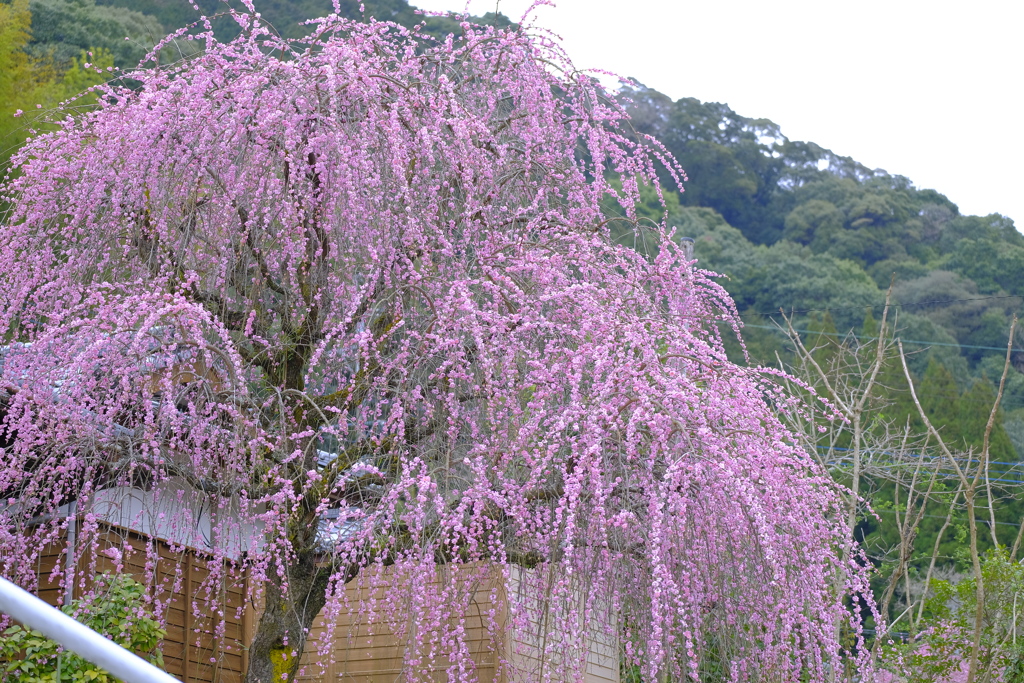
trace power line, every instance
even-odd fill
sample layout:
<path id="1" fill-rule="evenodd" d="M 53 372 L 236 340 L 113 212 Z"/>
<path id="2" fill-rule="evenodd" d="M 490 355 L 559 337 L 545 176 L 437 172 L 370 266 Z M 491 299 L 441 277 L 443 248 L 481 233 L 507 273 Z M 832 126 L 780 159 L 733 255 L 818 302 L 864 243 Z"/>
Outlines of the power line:
<path id="1" fill-rule="evenodd" d="M 912 340 L 896 338 L 905 343 L 926 346 L 941 346 L 962 349 L 978 349 L 1005 352 L 1006 347 L 996 347 L 962 344 L 954 344 L 934 341 Z M 844 335 L 829 332 L 794 329 L 795 332 L 800 333 L 833 337 L 852 337 L 872 341 L 878 340 L 876 336 L 857 335 L 852 332 Z M 965 396 L 960 396 L 932 394 L 919 394 L 920 397 L 929 396 L 952 401 L 983 402 L 977 399 L 972 399 Z M 744 323 L 743 328 L 753 328 L 777 331 L 785 334 L 785 330 L 777 326 L 758 325 Z M 1001 402 L 1002 407 L 1021 407 L 1024 403 L 1004 398 Z M 1012 352 L 1022 352 L 1024 349 L 1017 347 L 1013 347 Z M 716 321 L 723 324 L 728 321 Z"/>
<path id="2" fill-rule="evenodd" d="M 1005 352 L 1006 347 L 995 347 L 976 345 L 949 343 L 933 341 L 903 339 L 896 337 L 904 343 L 926 346 L 941 346 L 962 349 L 974 349 L 989 350 Z M 812 335 L 826 336 L 840 338 L 852 337 L 872 341 L 878 340 L 877 336 L 858 335 L 851 332 L 846 334 L 800 329 L 794 329 L 794 332 Z M 777 326 L 772 326 L 744 323 L 743 327 L 770 330 L 785 334 L 785 330 Z M 977 401 L 963 396 L 942 396 L 930 394 L 932 396 L 943 398 L 953 401 Z M 1005 406 L 1013 406 L 1024 405 L 1004 398 L 1001 404 Z M 1021 347 L 1013 347 L 1012 352 L 1024 352 Z M 727 323 L 721 320 L 717 323 Z"/>
<path id="3" fill-rule="evenodd" d="M 892 451 L 868 448 L 860 450 L 861 452 L 868 454 L 897 455 Z M 846 452 L 854 450 L 850 448 L 834 446 L 815 446 L 815 449 L 829 451 L 842 451 Z M 1024 461 L 1016 462 L 1012 462 L 994 461 L 990 460 L 989 463 L 1017 467 L 1024 465 Z M 942 456 L 924 454 L 920 453 L 907 453 L 905 454 L 912 457 L 940 459 Z M 971 459 L 967 462 L 976 463 L 981 461 L 977 459 Z"/>
<path id="4" fill-rule="evenodd" d="M 914 340 L 898 338 L 905 343 L 909 343 L 928 346 L 940 346 L 964 349 L 966 348 L 973 349 L 1005 351 L 1007 346 L 997 347 L 952 343 L 922 340 Z M 879 338 L 876 336 L 859 335 L 852 333 L 843 334 L 836 332 L 815 331 L 802 329 L 794 329 L 795 332 L 840 338 L 851 337 L 873 341 Z M 773 330 L 785 332 L 781 327 L 774 326 L 751 324 L 744 323 L 744 328 L 753 328 Z M 1012 351 L 1024 351 L 1024 349 L 1015 346 Z"/>
<path id="5" fill-rule="evenodd" d="M 1024 482 L 1021 476 L 1024 472 L 1020 469 L 1024 462 L 989 461 L 989 465 L 999 465 L 1011 468 L 1007 470 L 997 469 L 999 470 L 987 469 L 986 474 L 988 481 L 1020 484 Z M 852 451 L 848 448 L 832 446 L 819 446 L 813 446 L 816 450 L 828 452 L 833 451 Z M 933 461 L 942 459 L 942 457 L 919 453 L 906 453 L 908 457 L 914 458 L 929 459 Z M 864 454 L 868 455 L 872 454 L 895 455 L 892 451 L 873 449 L 864 449 Z M 908 466 L 897 463 L 893 464 L 873 464 L 870 466 L 881 469 L 887 469 Z M 846 463 L 839 460 L 832 460 L 824 464 L 834 467 L 845 467 Z M 938 476 L 945 478 L 960 478 L 950 471 L 948 472 L 937 472 Z M 990 475 L 1004 475 L 1008 477 L 1015 474 L 1014 478 L 995 478 Z M 968 463 L 981 463 L 979 459 L 967 459 Z"/>
<path id="6" fill-rule="evenodd" d="M 977 301 L 1011 299 L 1024 299 L 1021 295 L 991 295 L 987 296 L 953 299 L 921 301 L 909 303 L 890 303 L 889 308 L 900 308 Z M 789 313 L 827 312 L 839 310 L 863 310 L 868 308 L 875 309 L 884 309 L 887 304 L 868 304 L 844 306 L 838 306 L 814 309 L 790 309 Z M 781 309 L 776 309 L 772 311 L 750 311 L 740 314 L 740 317 L 755 315 L 777 315 Z"/>
<path id="7" fill-rule="evenodd" d="M 1020 478 L 998 478 L 989 476 L 991 477 L 987 477 L 987 481 L 995 483 L 998 482 L 1012 484 L 1019 484 L 1024 483 L 1024 479 Z M 943 479 L 959 480 L 959 475 L 949 472 L 940 472 L 936 474 L 936 476 Z M 1014 474 L 1014 472 L 991 472 L 991 474 Z M 893 466 L 881 466 L 875 465 L 874 467 L 881 469 L 887 467 L 895 467 Z M 837 465 L 833 462 L 833 466 Z"/>
<path id="8" fill-rule="evenodd" d="M 998 525 L 1009 526 L 1017 529 L 1019 525 L 1015 523 L 996 521 L 995 524 Z M 872 508 L 873 513 L 885 512 L 895 514 L 895 510 L 883 508 L 877 510 Z M 921 517 L 936 519 L 945 519 L 944 516 L 926 514 Z M 990 520 L 975 519 L 976 523 L 983 525 L 987 525 L 992 524 Z M 955 517 L 953 521 L 957 521 Z"/>
<path id="9" fill-rule="evenodd" d="M 1021 475 L 1020 471 L 1014 471 L 990 470 L 988 475 L 1007 475 L 1006 477 L 1000 477 L 986 476 L 988 482 L 999 482 L 1013 484 L 1020 484 L 1024 483 L 1024 478 L 1018 477 L 1009 478 L 1009 475 Z M 960 480 L 960 476 L 949 470 L 948 472 L 937 472 L 935 476 L 944 479 Z M 831 467 L 840 467 L 844 469 L 851 466 L 845 463 L 833 461 L 825 464 Z M 902 465 L 881 465 L 873 464 L 872 467 L 879 469 L 889 469 L 899 467 Z"/>

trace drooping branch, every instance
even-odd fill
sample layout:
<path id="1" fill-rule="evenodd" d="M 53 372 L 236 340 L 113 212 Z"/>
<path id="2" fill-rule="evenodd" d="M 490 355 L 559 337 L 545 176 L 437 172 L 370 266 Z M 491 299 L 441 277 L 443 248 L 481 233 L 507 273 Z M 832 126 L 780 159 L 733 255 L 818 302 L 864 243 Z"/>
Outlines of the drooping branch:
<path id="1" fill-rule="evenodd" d="M 654 142 L 633 140 L 622 107 L 573 70 L 556 47 L 519 30 L 474 29 L 441 44 L 393 26 L 324 18 L 302 44 L 280 39 L 249 15 L 249 29 L 226 45 L 211 37 L 196 60 L 140 73 L 137 90 L 110 85 L 97 114 L 28 144 L 3 192 L 16 202 L 10 230 L 0 231 L 0 331 L 34 347 L 18 368 L 8 363 L 2 379 L 32 387 L 9 400 L 7 425 L 19 441 L 3 453 L 2 481 L 56 508 L 65 490 L 95 490 L 140 469 L 185 482 L 218 519 L 213 534 L 261 533 L 245 558 L 213 558 L 245 565 L 253 592 L 263 597 L 246 683 L 293 677 L 312 623 L 333 587 L 359 576 L 376 594 L 386 578 L 365 568 L 392 565 L 422 609 L 401 615 L 401 599 L 373 607 L 332 596 L 332 607 L 409 625 L 407 661 L 474 670 L 465 635 L 445 629 L 463 617 L 464 595 L 431 580 L 438 563 L 456 573 L 480 566 L 543 568 L 519 605 L 540 623 L 558 623 L 577 651 L 555 651 L 547 638 L 536 656 L 556 663 L 552 681 L 580 678 L 593 617 L 612 603 L 645 678 L 709 676 L 712 658 L 740 672 L 798 671 L 810 679 L 825 678 L 844 664 L 842 641 L 814 624 L 850 622 L 844 596 L 869 593 L 847 525 L 837 514 L 847 494 L 813 467 L 779 417 L 797 402 L 764 386 L 763 377 L 730 362 L 715 321 L 738 323 L 732 303 L 660 224 L 647 230 L 658 258 L 648 258 L 613 242 L 603 204 L 612 197 L 630 214 L 643 183 L 657 186 L 662 161 L 674 178 L 683 172 Z M 177 376 L 179 359 L 156 359 L 143 336 L 154 327 L 188 330 L 223 352 L 203 383 Z M 0 529 L 0 551 L 15 542 Z"/>

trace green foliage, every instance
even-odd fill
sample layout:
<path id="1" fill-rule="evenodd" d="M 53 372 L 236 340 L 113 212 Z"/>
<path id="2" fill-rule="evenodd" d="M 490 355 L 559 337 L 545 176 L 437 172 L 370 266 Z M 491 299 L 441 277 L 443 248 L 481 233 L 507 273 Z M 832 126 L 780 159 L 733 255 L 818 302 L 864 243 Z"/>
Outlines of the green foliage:
<path id="1" fill-rule="evenodd" d="M 1005 345 L 1011 314 L 1020 312 L 1024 295 L 1024 237 L 1005 216 L 961 216 L 955 203 L 934 190 L 917 188 L 906 178 L 871 169 L 816 145 L 788 140 L 774 122 L 742 116 L 725 105 L 686 98 L 677 101 L 637 84 L 626 91 L 637 132 L 656 136 L 674 153 L 690 177 L 680 198 L 683 234 L 697 239 L 696 252 L 703 266 L 728 276 L 724 283 L 745 317 L 770 316 L 780 308 L 818 311 L 829 310 L 840 333 L 858 329 L 864 305 L 873 305 L 878 315 L 884 291 L 895 278 L 894 302 L 900 305 L 901 325 L 909 338 L 959 346 L 936 347 L 911 359 L 913 370 L 920 375 L 931 357 L 946 365 L 964 391 L 980 376 L 979 363 Z M 708 208 L 717 216 L 709 221 Z"/>
<path id="2" fill-rule="evenodd" d="M 941 269 L 931 271 L 925 276 L 907 281 L 898 281 L 894 289 L 894 299 L 901 304 L 914 304 L 911 309 L 916 314 L 928 317 L 939 327 L 951 334 L 955 340 L 966 347 L 962 349 L 962 354 L 972 367 L 987 355 L 1003 356 L 999 349 L 1005 349 L 1009 327 L 1009 314 L 1019 307 L 1019 301 L 1011 298 L 986 298 L 974 282 L 960 274 Z"/>
<path id="3" fill-rule="evenodd" d="M 843 215 L 835 205 L 826 200 L 813 199 L 794 208 L 785 218 L 783 238 L 806 245 L 815 244 L 817 252 L 825 251 L 824 247 L 843 229 Z"/>
<path id="4" fill-rule="evenodd" d="M 958 241 L 946 266 L 975 282 L 982 294 L 995 294 L 1004 291 L 1018 295 L 1024 295 L 1024 278 L 1020 277 L 1024 270 L 1024 247 L 1004 239 L 963 239 Z"/>
<path id="5" fill-rule="evenodd" d="M 163 668 L 162 653 L 157 648 L 167 633 L 154 618 L 146 599 L 144 586 L 125 574 L 103 574 L 97 576 L 91 594 L 61 609 L 67 614 L 74 616 L 85 625 L 135 653 L 148 656 L 150 662 Z M 64 651 L 54 642 L 36 631 L 14 626 L 5 631 L 0 639 L 0 670 L 4 675 L 3 680 L 15 680 L 21 683 L 58 683 L 64 681 L 91 683 L 113 683 L 117 680 L 103 670 L 72 652 Z"/>
<path id="6" fill-rule="evenodd" d="M 923 407 L 934 424 L 941 425 L 944 437 L 949 447 L 962 450 L 972 449 L 976 453 L 980 452 L 984 442 L 984 434 L 995 398 L 995 386 L 985 377 L 973 381 L 969 389 L 961 394 L 952 375 L 946 367 L 933 359 L 929 364 L 918 389 L 918 393 Z M 1016 460 L 1016 454 L 1002 423 L 1002 412 L 1000 409 L 990 437 L 990 460 L 1004 462 Z"/>
<path id="7" fill-rule="evenodd" d="M 970 658 L 978 604 L 975 578 L 969 577 L 956 582 L 933 579 L 925 606 L 925 622 L 918 638 L 909 644 L 890 644 L 882 659 L 883 664 L 908 678 L 908 683 L 922 683 L 949 680 L 955 673 L 966 670 L 966 663 Z M 1024 670 L 1024 633 L 1016 632 L 1024 623 L 1024 566 L 1010 558 L 1004 549 L 989 551 L 983 560 L 982 571 L 985 598 L 982 608 L 979 672 L 987 673 L 979 680 L 1023 681 L 1021 674 Z M 1003 678 L 996 678 L 1002 672 Z"/>
<path id="8" fill-rule="evenodd" d="M 38 131 L 49 129 L 50 125 L 45 118 L 53 107 L 74 97 L 66 111 L 72 113 L 93 102 L 92 96 L 75 97 L 91 86 L 104 81 L 111 76 L 108 68 L 114 65 L 114 53 L 104 48 L 96 48 L 91 57 L 83 50 L 62 66 L 55 64 L 50 53 L 39 55 L 32 50 L 32 38 L 36 25 L 28 0 L 15 0 L 6 4 L 0 0 L 0 170 L 9 157 L 34 129 Z"/>
<path id="9" fill-rule="evenodd" d="M 784 240 L 769 246 L 753 244 L 737 230 L 726 223 L 720 214 L 703 208 L 693 209 L 684 207 L 676 218 L 681 235 L 695 239 L 695 253 L 702 264 L 723 274 L 727 279 L 722 283 L 734 298 L 741 311 L 755 311 L 763 315 L 776 315 L 780 308 L 799 313 L 829 309 L 837 329 L 846 331 L 860 326 L 865 306 L 874 306 L 884 301 L 884 294 L 857 264 L 825 253 L 817 254 L 808 247 Z"/>
<path id="10" fill-rule="evenodd" d="M 690 180 L 680 200 L 687 206 L 706 206 L 714 208 L 731 224 L 737 226 L 755 243 L 775 242 L 781 231 L 781 222 L 775 215 L 767 222 L 764 218 L 785 167 L 782 159 L 775 154 L 775 144 L 764 144 L 762 140 L 785 140 L 777 125 L 765 119 L 750 119 L 736 115 L 728 106 L 718 103 L 704 103 L 688 97 L 673 104 L 659 103 L 667 115 L 659 120 L 652 116 L 653 132 L 685 165 Z"/>
<path id="11" fill-rule="evenodd" d="M 15 88 L 21 86 L 32 75 L 33 63 L 23 50 L 30 38 L 31 17 L 27 0 L 14 0 L 10 3 L 0 3 L 0 93 L 9 97 Z"/>
<path id="12" fill-rule="evenodd" d="M 953 376 L 958 386 L 967 387 L 970 382 L 970 372 L 966 358 L 962 354 L 957 339 L 945 328 L 926 315 L 900 311 L 897 317 L 897 334 L 903 341 L 907 355 L 908 365 L 914 377 L 920 378 L 924 373 L 929 363 L 934 360 L 945 367 Z"/>
<path id="13" fill-rule="evenodd" d="M 957 404 L 960 394 L 959 390 L 953 377 L 947 368 L 933 359 L 928 366 L 917 390 L 924 410 L 933 424 L 940 425 L 944 436 L 955 440 L 961 432 L 959 409 Z"/>
<path id="14" fill-rule="evenodd" d="M 26 51 L 31 35 L 31 14 L 29 10 L 28 0 L 13 0 L 9 3 L 0 2 L 0 165 L 23 142 L 27 134 L 24 130 L 24 119 L 15 113 L 18 109 L 31 111 L 35 105 L 48 99 L 47 91 L 55 79 L 55 72 L 48 62 L 30 56 Z"/>
<path id="15" fill-rule="evenodd" d="M 224 15 L 227 7 L 242 8 L 241 3 L 237 0 L 226 3 L 219 0 L 197 0 L 198 12 L 182 0 L 98 0 L 98 5 L 132 10 L 153 17 L 162 25 L 166 33 L 197 21 L 200 15 L 215 17 L 212 24 L 220 40 L 233 38 L 239 31 L 238 24 Z M 425 33 L 442 39 L 450 33 L 462 34 L 458 20 L 446 17 L 428 17 L 415 13 L 415 8 L 406 0 L 340 0 L 340 15 L 354 19 L 375 18 L 381 20 L 394 21 L 407 27 L 422 25 Z M 264 20 L 285 37 L 298 38 L 306 34 L 308 28 L 301 25 L 303 21 L 327 15 L 335 11 L 332 0 L 264 0 L 256 5 Z M 512 25 L 506 16 L 490 13 L 473 19 L 478 23 L 502 26 Z M 360 10 L 361 4 L 366 11 Z"/>
<path id="16" fill-rule="evenodd" d="M 971 448 L 975 453 L 980 453 L 984 440 L 984 436 L 997 390 L 986 376 L 974 381 L 970 389 L 962 395 L 957 403 L 959 407 L 959 442 L 954 442 L 959 447 Z M 998 410 L 990 438 L 990 460 L 995 461 L 1007 462 L 1016 460 L 1016 454 L 1002 424 L 1002 411 Z"/>
<path id="17" fill-rule="evenodd" d="M 74 60 L 83 52 L 101 49 L 111 56 L 113 65 L 127 69 L 135 67 L 167 32 L 161 24 L 152 17 L 129 8 L 119 8 L 97 5 L 94 0 L 31 0 L 30 5 L 32 16 L 32 40 L 27 48 L 28 53 L 39 59 L 49 59 L 61 70 L 69 68 Z"/>
<path id="18" fill-rule="evenodd" d="M 928 266 L 909 256 L 902 255 L 891 258 L 886 258 L 867 267 L 866 271 L 876 282 L 880 288 L 886 288 L 894 282 L 903 282 L 925 276 L 930 272 Z"/>
<path id="19" fill-rule="evenodd" d="M 813 359 L 821 368 L 826 369 L 832 367 L 832 363 L 839 350 L 841 341 L 831 313 L 827 311 L 812 313 L 805 325 L 807 332 L 807 344 Z"/>
<path id="20" fill-rule="evenodd" d="M 1024 454 L 1024 409 L 1018 401 L 1010 404 L 1011 409 L 1007 409 L 1003 425 L 1018 455 Z"/>
<path id="21" fill-rule="evenodd" d="M 114 56 L 110 51 L 103 48 L 96 48 L 92 52 L 82 52 L 76 57 L 71 58 L 69 65 L 58 84 L 56 90 L 56 96 L 62 101 L 74 99 L 73 107 L 77 109 L 94 103 L 95 97 L 88 92 L 89 88 L 105 80 L 114 64 Z"/>

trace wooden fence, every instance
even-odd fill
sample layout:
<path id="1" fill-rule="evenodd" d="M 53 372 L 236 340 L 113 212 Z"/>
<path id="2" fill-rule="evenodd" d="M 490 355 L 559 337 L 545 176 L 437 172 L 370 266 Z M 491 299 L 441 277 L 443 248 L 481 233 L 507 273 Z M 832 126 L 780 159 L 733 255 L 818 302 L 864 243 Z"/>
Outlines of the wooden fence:
<path id="1" fill-rule="evenodd" d="M 115 570 L 116 564 L 104 551 L 108 548 L 132 548 L 124 554 L 123 569 L 145 584 L 148 552 L 157 558 L 152 584 L 154 601 L 162 606 L 167 633 L 161 647 L 167 672 L 185 683 L 240 683 L 247 663 L 244 643 L 248 642 L 252 628 L 253 609 L 246 604 L 248 593 L 245 577 L 227 574 L 219 583 L 215 594 L 208 594 L 200 588 L 209 575 L 207 560 L 195 551 L 177 551 L 163 541 L 154 540 L 120 527 L 107 526 L 103 529 L 99 545 L 79 561 L 76 576 L 85 576 L 85 585 L 76 581 L 71 598 L 77 598 L 87 590 L 91 582 L 88 578 L 96 574 Z M 39 581 L 38 597 L 56 606 L 65 595 L 63 589 L 51 582 L 51 572 L 58 564 L 67 562 L 63 544 L 56 544 L 45 549 L 41 556 L 37 570 Z M 221 612 L 225 616 L 222 634 L 217 632 Z"/>
<path id="2" fill-rule="evenodd" d="M 162 606 L 167 632 L 162 648 L 166 671 L 186 683 L 242 683 L 247 661 L 246 645 L 251 641 L 258 612 L 251 599 L 246 577 L 226 572 L 213 595 L 200 590 L 209 575 L 208 561 L 200 552 L 176 549 L 163 542 L 111 524 L 104 528 L 99 546 L 79 561 L 77 576 L 90 576 L 115 569 L 115 562 L 104 551 L 109 548 L 132 548 L 123 558 L 123 570 L 154 586 L 154 600 Z M 300 683 L 406 683 L 411 677 L 405 664 L 409 629 L 384 617 L 369 623 L 359 615 L 342 610 L 334 625 L 334 640 L 323 663 L 318 652 L 318 641 L 327 628 L 322 614 L 314 623 L 300 667 Z M 531 678 L 532 659 L 512 650 L 516 643 L 521 647 L 525 641 L 508 631 L 508 587 L 494 575 L 472 586 L 468 612 L 462 623 L 479 683 L 517 683 Z M 617 645 L 596 635 L 587 664 L 585 683 L 619 683 Z M 62 589 L 50 581 L 53 568 L 67 560 L 62 543 L 44 549 L 38 564 L 39 597 L 53 605 L 61 603 Z M 415 678 L 440 683 L 448 680 L 446 660 L 439 659 Z M 346 588 L 346 601 L 354 605 L 370 597 L 368 588 L 355 581 Z M 491 598 L 498 594 L 497 639 L 487 629 L 492 609 Z M 390 590 L 386 584 L 375 587 L 377 600 L 392 600 L 405 592 Z M 502 669 L 500 660 L 517 661 L 522 669 L 518 674 Z M 154 576 L 146 577 L 147 556 L 157 556 Z M 82 584 L 75 583 L 73 599 L 84 593 Z M 222 615 L 225 623 L 221 635 L 216 631 Z M 411 607 L 392 612 L 406 615 Z"/>

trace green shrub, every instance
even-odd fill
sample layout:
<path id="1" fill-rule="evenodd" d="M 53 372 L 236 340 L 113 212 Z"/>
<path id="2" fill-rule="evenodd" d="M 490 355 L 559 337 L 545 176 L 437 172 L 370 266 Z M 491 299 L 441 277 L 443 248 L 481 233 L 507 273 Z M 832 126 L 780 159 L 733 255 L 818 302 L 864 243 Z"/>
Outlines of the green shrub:
<path id="1" fill-rule="evenodd" d="M 894 644 L 887 648 L 882 660 L 884 666 L 898 672 L 910 683 L 924 683 L 958 681 L 964 677 L 972 650 L 977 604 L 975 578 L 967 577 L 955 583 L 933 579 L 925 605 L 925 619 L 918 637 L 910 644 Z M 997 680 L 1006 683 L 1024 683 L 1024 565 L 1011 559 L 1004 547 L 987 552 L 982 564 L 985 599 L 982 608 L 981 633 L 979 652 L 979 680 Z"/>
<path id="2" fill-rule="evenodd" d="M 163 668 L 162 654 L 157 647 L 167 633 L 154 618 L 150 606 L 146 603 L 144 587 L 128 575 L 107 574 L 97 575 L 92 594 L 61 609 L 66 614 L 74 616 L 82 623 L 129 650 L 146 657 L 156 666 Z M 63 651 L 59 645 L 38 632 L 18 625 L 7 629 L 0 638 L 0 673 L 2 680 L 23 683 L 114 683 L 118 681 L 104 670 L 69 651 Z"/>

